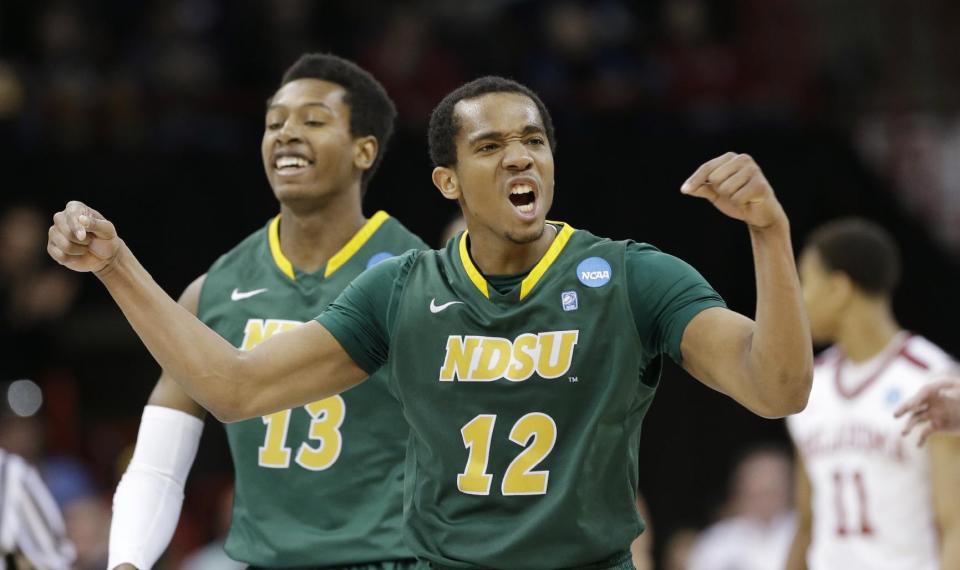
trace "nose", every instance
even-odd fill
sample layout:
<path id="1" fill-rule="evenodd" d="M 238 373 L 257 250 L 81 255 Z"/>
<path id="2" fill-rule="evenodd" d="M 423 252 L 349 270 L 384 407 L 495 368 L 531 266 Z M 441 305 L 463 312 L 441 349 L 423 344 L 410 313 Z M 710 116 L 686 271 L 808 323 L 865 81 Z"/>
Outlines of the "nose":
<path id="1" fill-rule="evenodd" d="M 526 146 L 522 141 L 514 141 L 507 144 L 502 163 L 505 169 L 516 171 L 523 171 L 528 169 L 533 165 L 533 160 Z"/>
<path id="2" fill-rule="evenodd" d="M 295 121 L 289 119 L 284 121 L 281 127 L 277 132 L 277 138 L 279 142 L 286 143 L 300 140 L 300 132 L 298 127 L 296 126 Z"/>

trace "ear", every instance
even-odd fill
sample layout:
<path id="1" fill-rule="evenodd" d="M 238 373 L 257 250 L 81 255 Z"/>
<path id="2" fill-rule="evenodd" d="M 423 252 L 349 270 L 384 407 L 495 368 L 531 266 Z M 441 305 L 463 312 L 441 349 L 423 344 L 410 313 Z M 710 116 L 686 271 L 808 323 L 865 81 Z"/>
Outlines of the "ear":
<path id="1" fill-rule="evenodd" d="M 452 168 L 438 166 L 433 169 L 432 176 L 432 180 L 434 184 L 440 192 L 446 199 L 453 200 L 458 200 L 460 197 L 459 181 L 455 172 Z"/>
<path id="2" fill-rule="evenodd" d="M 849 276 L 842 272 L 838 271 L 833 271 L 829 277 L 830 283 L 830 297 L 835 300 L 837 306 L 843 306 L 848 304 L 853 298 L 856 288 Z"/>
<path id="3" fill-rule="evenodd" d="M 363 171 L 369 170 L 376 160 L 379 149 L 379 145 L 377 139 L 372 136 L 364 136 L 356 139 L 354 143 L 354 163 L 357 168 Z"/>

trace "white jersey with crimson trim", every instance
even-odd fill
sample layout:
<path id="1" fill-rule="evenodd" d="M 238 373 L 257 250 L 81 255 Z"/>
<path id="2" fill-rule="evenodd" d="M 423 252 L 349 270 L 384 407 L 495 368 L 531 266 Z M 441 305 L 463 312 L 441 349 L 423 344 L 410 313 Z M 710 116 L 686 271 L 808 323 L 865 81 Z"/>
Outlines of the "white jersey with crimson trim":
<path id="1" fill-rule="evenodd" d="M 887 569 L 938 570 L 939 548 L 932 498 L 928 450 L 917 447 L 918 429 L 905 439 L 901 434 L 906 418 L 894 419 L 893 411 L 922 387 L 957 366 L 951 357 L 928 340 L 905 332 L 898 334 L 881 353 L 865 362 L 852 363 L 835 346 L 818 357 L 809 402 L 804 411 L 787 419 L 788 428 L 803 462 L 811 485 L 812 533 L 807 559 L 810 570 L 833 568 L 883 570 Z"/>

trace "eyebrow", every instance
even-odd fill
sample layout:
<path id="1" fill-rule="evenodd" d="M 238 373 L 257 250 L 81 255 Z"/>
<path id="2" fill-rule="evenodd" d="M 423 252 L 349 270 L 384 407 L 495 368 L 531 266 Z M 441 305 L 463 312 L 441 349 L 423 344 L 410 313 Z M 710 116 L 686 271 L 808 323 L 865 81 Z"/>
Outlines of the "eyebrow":
<path id="1" fill-rule="evenodd" d="M 505 137 L 504 133 L 497 131 L 484 131 L 468 138 L 468 144 L 473 144 L 478 141 L 486 139 L 501 139 Z M 544 134 L 543 128 L 534 124 L 527 124 L 521 132 L 521 136 L 537 133 L 540 134 Z"/>
<path id="2" fill-rule="evenodd" d="M 300 106 L 303 107 L 321 107 L 332 113 L 333 111 L 329 106 L 322 102 L 308 102 Z M 267 111 L 277 108 L 286 107 L 283 105 L 273 104 L 272 99 L 267 101 Z"/>

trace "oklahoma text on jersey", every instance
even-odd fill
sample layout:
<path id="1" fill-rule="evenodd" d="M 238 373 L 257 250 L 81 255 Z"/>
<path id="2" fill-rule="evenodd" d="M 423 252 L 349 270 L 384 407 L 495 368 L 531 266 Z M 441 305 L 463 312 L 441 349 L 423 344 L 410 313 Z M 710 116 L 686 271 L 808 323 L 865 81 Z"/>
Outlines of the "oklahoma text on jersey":
<path id="1" fill-rule="evenodd" d="M 522 334 L 513 340 L 497 337 L 452 335 L 448 337 L 444 362 L 439 373 L 439 382 L 453 382 L 455 377 L 461 382 L 489 382 L 501 379 L 517 382 L 530 378 L 534 373 L 545 379 L 553 379 L 564 375 L 571 367 L 574 349 L 579 337 L 579 330 L 560 331 Z"/>

